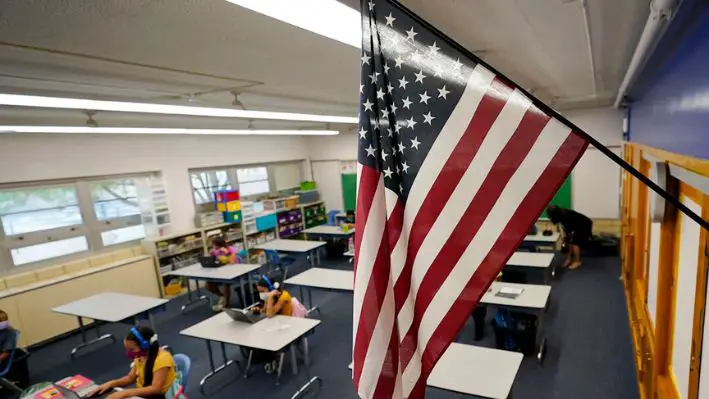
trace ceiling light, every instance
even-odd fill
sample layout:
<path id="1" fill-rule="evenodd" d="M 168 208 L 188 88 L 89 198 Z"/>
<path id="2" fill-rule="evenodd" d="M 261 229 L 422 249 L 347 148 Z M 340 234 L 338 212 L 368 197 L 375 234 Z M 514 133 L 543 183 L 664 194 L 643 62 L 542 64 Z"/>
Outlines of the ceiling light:
<path id="1" fill-rule="evenodd" d="M 100 127 L 78 126 L 0 126 L 0 134 L 15 133 L 46 133 L 69 134 L 147 134 L 160 135 L 164 134 L 175 135 L 287 135 L 307 135 L 311 136 L 324 135 L 338 135 L 340 132 L 333 130 L 271 130 L 245 129 L 241 130 L 233 129 L 202 129 L 180 128 L 153 128 L 131 127 Z"/>
<path id="2" fill-rule="evenodd" d="M 158 114 L 214 117 L 277 120 L 332 123 L 355 124 L 359 123 L 357 117 L 280 112 L 244 110 L 229 108 L 218 108 L 178 105 L 109 101 L 69 98 L 51 97 L 9 94 L 0 94 L 0 105 L 45 108 L 72 109 L 86 110 Z"/>
<path id="3" fill-rule="evenodd" d="M 360 12 L 351 8 L 336 0 L 226 0 L 232 3 L 264 15 L 315 33 L 341 42 L 361 49 L 362 38 L 361 33 L 361 25 L 362 21 Z"/>

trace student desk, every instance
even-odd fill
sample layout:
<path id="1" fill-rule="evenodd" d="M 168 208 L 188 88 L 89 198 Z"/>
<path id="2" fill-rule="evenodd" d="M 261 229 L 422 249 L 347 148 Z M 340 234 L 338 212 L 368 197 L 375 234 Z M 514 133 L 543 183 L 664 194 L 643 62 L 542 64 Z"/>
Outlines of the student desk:
<path id="1" fill-rule="evenodd" d="M 352 236 L 355 232 L 355 228 L 350 228 L 346 233 L 338 226 L 321 225 L 310 228 L 304 230 L 303 232 L 307 234 L 308 236 L 321 237 L 328 239 L 346 239 Z"/>
<path id="2" fill-rule="evenodd" d="M 552 246 L 556 244 L 559 240 L 560 236 L 560 232 L 552 232 L 552 234 L 548 236 L 544 236 L 542 231 L 538 231 L 537 234 L 525 236 L 522 247 L 531 248 L 535 248 L 539 246 Z"/>
<path id="3" fill-rule="evenodd" d="M 300 289 L 300 295 L 303 301 L 308 304 L 309 312 L 319 310 L 317 306 L 313 306 L 311 288 L 338 291 L 352 292 L 354 288 L 354 271 L 346 270 L 337 270 L 321 268 L 311 268 L 303 272 L 284 281 L 284 284 L 297 285 Z M 307 302 L 304 294 L 303 287 L 307 288 L 308 298 Z"/>
<path id="4" fill-rule="evenodd" d="M 540 363 L 543 359 L 546 343 L 546 338 L 543 333 L 544 327 L 544 318 L 549 300 L 551 288 L 549 285 L 520 284 L 501 282 L 493 282 L 488 290 L 481 299 L 480 303 L 488 307 L 503 307 L 513 311 L 531 314 L 537 316 L 537 357 Z M 495 295 L 504 287 L 522 288 L 523 292 L 514 299 L 510 298 L 502 297 Z"/>
<path id="5" fill-rule="evenodd" d="M 506 264 L 505 269 L 525 272 L 533 270 L 544 272 L 544 283 L 548 284 L 549 280 L 555 275 L 555 269 L 553 262 L 555 254 L 551 253 L 521 252 L 515 252 Z"/>
<path id="6" fill-rule="evenodd" d="M 249 287 L 249 292 L 253 300 L 253 289 L 249 281 L 248 276 L 253 272 L 260 269 L 262 265 L 258 264 L 250 264 L 236 264 L 226 265 L 216 268 L 204 268 L 200 264 L 196 264 L 167 273 L 167 275 L 182 277 L 191 280 L 231 285 L 241 282 L 242 307 L 249 306 L 246 302 L 246 296 L 244 280 Z M 204 301 L 210 301 L 207 296 L 199 294 L 199 284 L 197 284 L 197 299 L 193 300 L 191 287 L 189 283 L 187 285 L 189 302 L 182 306 L 182 313 L 192 304 Z"/>
<path id="7" fill-rule="evenodd" d="M 277 377 L 277 383 L 279 383 L 284 356 L 286 351 L 290 350 L 293 373 L 297 374 L 296 352 L 292 347 L 295 342 L 320 324 L 320 320 L 283 316 L 279 315 L 269 319 L 264 319 L 253 324 L 234 321 L 226 313 L 220 313 L 181 331 L 179 334 L 205 340 L 208 352 L 211 370 L 200 382 L 200 389 L 203 393 L 204 385 L 209 379 L 233 364 L 240 366 L 239 362 L 234 360 L 227 360 L 225 349 L 225 344 L 234 345 L 251 349 L 243 377 L 248 378 L 253 349 L 257 349 L 274 352 L 280 352 L 280 359 Z M 224 363 L 220 366 L 215 368 L 211 342 L 216 342 L 220 343 Z M 308 368 L 308 357 L 307 344 L 304 348 L 305 367 Z"/>
<path id="8" fill-rule="evenodd" d="M 315 266 L 315 258 L 317 255 L 317 264 L 320 261 L 318 251 L 318 249 L 326 245 L 326 242 L 316 241 L 281 239 L 277 239 L 266 243 L 255 246 L 254 249 L 270 250 L 274 250 L 278 252 L 301 254 L 305 254 L 309 256 L 311 265 Z"/>
<path id="9" fill-rule="evenodd" d="M 75 355 L 78 350 L 106 339 L 115 342 L 115 337 L 110 334 L 101 335 L 99 329 L 98 322 L 115 323 L 127 320 L 133 319 L 133 324 L 137 324 L 137 317 L 147 315 L 154 330 L 155 329 L 152 311 L 165 305 L 169 300 L 109 292 L 105 292 L 53 308 L 53 312 L 60 313 L 77 317 L 82 336 L 83 343 L 72 349 L 71 356 Z M 86 331 L 82 318 L 95 319 L 94 327 L 97 332 L 98 338 L 87 342 Z"/>
<path id="10" fill-rule="evenodd" d="M 478 397 L 494 399 L 505 399 L 510 397 L 513 384 L 524 356 L 520 353 L 456 343 L 452 343 L 437 362 L 427 380 L 427 386 Z M 352 364 L 348 367 L 352 369 Z"/>

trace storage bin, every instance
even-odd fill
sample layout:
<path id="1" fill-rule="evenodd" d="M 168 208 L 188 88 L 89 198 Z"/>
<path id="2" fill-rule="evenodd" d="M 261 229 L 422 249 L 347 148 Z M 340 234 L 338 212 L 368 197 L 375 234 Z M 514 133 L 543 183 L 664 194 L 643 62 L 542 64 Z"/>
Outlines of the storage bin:
<path id="1" fill-rule="evenodd" d="M 277 226 L 277 214 L 271 214 L 269 215 L 261 216 L 256 218 L 256 226 L 258 231 L 263 231 L 273 229 Z"/>
<path id="2" fill-rule="evenodd" d="M 241 222 L 242 218 L 242 216 L 241 211 L 235 211 L 233 212 L 225 212 L 224 214 L 224 218 L 225 222 L 230 223 L 236 223 Z"/>
<path id="3" fill-rule="evenodd" d="M 221 202 L 217 203 L 217 210 L 221 212 L 233 212 L 241 210 L 241 206 L 240 201 L 230 201 L 228 202 Z"/>
<path id="4" fill-rule="evenodd" d="M 238 201 L 240 198 L 239 191 L 237 190 L 226 190 L 222 191 L 219 191 L 214 194 L 215 196 L 215 202 L 223 202 Z"/>
<path id="5" fill-rule="evenodd" d="M 297 207 L 299 202 L 299 197 L 297 196 L 290 196 L 285 199 L 285 208 L 288 209 L 292 209 Z"/>
<path id="6" fill-rule="evenodd" d="M 320 200 L 319 191 L 315 190 L 312 190 L 308 191 L 296 191 L 297 196 L 298 194 L 300 204 L 307 204 L 319 201 Z"/>
<path id="7" fill-rule="evenodd" d="M 244 222 L 244 232 L 246 235 L 254 233 L 258 231 L 257 226 L 256 228 L 256 223 L 255 219 L 253 220 Z"/>
<path id="8" fill-rule="evenodd" d="M 316 188 L 316 182 L 314 181 L 304 181 L 300 183 L 300 191 L 304 191 L 315 190 Z"/>

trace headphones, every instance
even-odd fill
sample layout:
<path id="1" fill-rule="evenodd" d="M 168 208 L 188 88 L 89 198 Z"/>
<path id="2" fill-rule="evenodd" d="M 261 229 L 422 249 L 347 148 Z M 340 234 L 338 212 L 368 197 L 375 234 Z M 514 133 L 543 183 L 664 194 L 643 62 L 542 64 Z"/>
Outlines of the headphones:
<path id="1" fill-rule="evenodd" d="M 272 291 L 273 291 L 279 288 L 279 285 L 276 281 L 275 285 L 271 282 L 269 278 L 264 274 L 263 276 L 262 274 L 262 279 L 268 284 L 268 288 Z"/>
<path id="2" fill-rule="evenodd" d="M 130 331 L 135 336 L 138 341 L 140 349 L 144 350 L 148 350 L 152 344 L 158 342 L 158 334 L 156 333 L 151 337 L 149 341 L 144 339 L 136 327 L 132 327 Z"/>

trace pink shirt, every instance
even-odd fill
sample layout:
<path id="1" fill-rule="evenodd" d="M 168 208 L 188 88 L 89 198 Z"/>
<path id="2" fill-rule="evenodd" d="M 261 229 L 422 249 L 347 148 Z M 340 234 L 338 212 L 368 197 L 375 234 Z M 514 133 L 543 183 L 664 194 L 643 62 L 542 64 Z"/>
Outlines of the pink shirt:
<path id="1" fill-rule="evenodd" d="M 225 248 L 212 248 L 210 252 L 210 255 L 215 257 L 236 255 L 236 251 L 234 247 L 230 246 L 229 246 Z"/>

